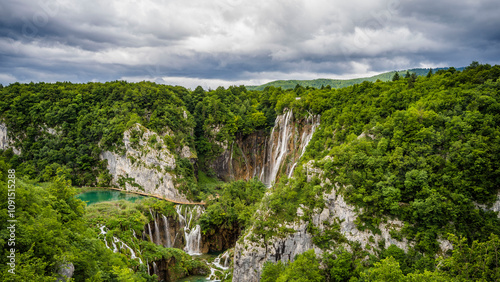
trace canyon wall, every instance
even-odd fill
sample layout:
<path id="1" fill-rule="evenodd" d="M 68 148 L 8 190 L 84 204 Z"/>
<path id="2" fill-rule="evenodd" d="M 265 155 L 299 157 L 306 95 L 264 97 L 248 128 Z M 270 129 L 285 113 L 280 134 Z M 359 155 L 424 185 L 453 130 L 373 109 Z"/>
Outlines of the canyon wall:
<path id="1" fill-rule="evenodd" d="M 284 262 L 294 261 L 295 256 L 311 249 L 315 249 L 316 255 L 320 254 L 324 251 L 313 243 L 313 235 L 307 231 L 310 222 L 319 232 L 323 232 L 335 223 L 340 223 L 339 231 L 342 237 L 350 242 L 357 242 L 372 253 L 374 249 L 378 249 L 381 242 L 387 247 L 393 244 L 406 251 L 410 243 L 405 239 L 398 241 L 389 234 L 391 230 L 399 231 L 403 226 L 403 222 L 388 218 L 378 226 L 382 234 L 374 234 L 369 230 L 360 231 L 357 227 L 355 222 L 359 213 L 354 206 L 347 204 L 342 196 L 335 191 L 339 188 L 328 179 L 323 177 L 323 171 L 316 167 L 311 160 L 305 166 L 308 182 L 315 176 L 319 177 L 322 181 L 321 186 L 328 185 L 333 186 L 330 193 L 324 193 L 325 205 L 323 209 L 314 211 L 309 221 L 298 220 L 291 223 L 282 223 L 288 228 L 294 230 L 285 236 L 275 236 L 265 241 L 255 234 L 253 229 L 246 233 L 244 239 L 236 244 L 235 248 L 233 281 L 259 281 L 263 266 L 266 261 L 276 262 L 280 260 Z M 303 207 L 297 207 L 297 218 L 301 218 L 304 214 Z M 349 250 L 350 246 L 346 243 L 338 243 Z M 260 238 L 256 242 L 254 238 Z"/>
<path id="2" fill-rule="evenodd" d="M 209 165 L 215 172 L 218 177 L 226 181 L 242 179 L 250 179 L 257 176 L 265 185 L 269 187 L 278 180 L 281 175 L 291 176 L 297 162 L 304 152 L 307 145 L 311 139 L 314 132 L 320 122 L 320 116 L 316 115 L 309 115 L 306 117 L 294 117 L 293 111 L 289 110 L 283 114 L 277 116 L 274 126 L 269 135 L 262 131 L 258 131 L 244 137 L 240 136 L 236 136 L 235 140 L 229 144 L 223 144 L 224 152 Z"/>

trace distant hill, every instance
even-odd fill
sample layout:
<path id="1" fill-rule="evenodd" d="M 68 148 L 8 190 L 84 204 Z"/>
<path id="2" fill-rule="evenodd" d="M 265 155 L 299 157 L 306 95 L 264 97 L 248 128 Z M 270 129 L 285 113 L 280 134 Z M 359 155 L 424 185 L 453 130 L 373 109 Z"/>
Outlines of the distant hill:
<path id="1" fill-rule="evenodd" d="M 370 77 L 358 78 L 345 80 L 341 79 L 323 79 L 325 78 L 310 80 L 278 80 L 257 86 L 245 86 L 249 90 L 262 90 L 268 86 L 280 87 L 284 89 L 293 89 L 298 84 L 304 87 L 310 86 L 308 87 L 320 88 L 329 85 L 333 88 L 341 88 L 361 83 L 367 81 L 374 82 L 378 80 L 384 81 L 388 81 L 392 79 L 396 71 L 392 71 L 390 72 L 383 73 Z M 415 73 L 419 76 L 425 76 L 429 72 L 430 68 L 413 68 L 415 69 L 403 70 L 397 71 L 402 78 L 408 70 L 411 73 Z M 449 68 L 447 67 L 445 68 L 439 68 L 433 69 L 433 72 L 440 70 L 445 70 Z M 461 71 L 465 68 L 463 67 L 455 69 Z"/>

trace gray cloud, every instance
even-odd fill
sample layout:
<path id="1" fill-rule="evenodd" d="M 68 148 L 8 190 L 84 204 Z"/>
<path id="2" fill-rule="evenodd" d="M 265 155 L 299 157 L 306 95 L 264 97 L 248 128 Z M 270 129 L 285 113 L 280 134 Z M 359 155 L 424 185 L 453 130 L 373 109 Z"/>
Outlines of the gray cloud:
<path id="1" fill-rule="evenodd" d="M 464 66 L 475 60 L 496 65 L 500 60 L 499 7 L 495 0 L 471 1 L 415 1 L 381 0 L 372 1 L 286 0 L 269 1 L 227 0 L 208 1 L 200 0 L 99 1 L 51 0 L 8 0 L 0 3 L 0 83 L 7 84 L 16 81 L 55 81 L 62 80 L 78 82 L 124 79 L 132 81 L 149 80 L 165 83 L 184 84 L 189 87 L 204 83 L 213 88 L 218 85 L 263 83 L 275 79 L 343 78 L 374 74 L 378 72 L 415 67 Z"/>

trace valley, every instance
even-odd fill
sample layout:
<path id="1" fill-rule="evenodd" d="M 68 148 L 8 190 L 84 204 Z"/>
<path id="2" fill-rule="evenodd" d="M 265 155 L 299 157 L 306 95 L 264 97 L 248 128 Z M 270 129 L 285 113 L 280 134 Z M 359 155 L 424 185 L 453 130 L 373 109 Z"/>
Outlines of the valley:
<path id="1" fill-rule="evenodd" d="M 342 88 L 299 86 L 290 89 L 269 85 L 262 89 L 231 86 L 208 90 L 198 87 L 194 90 L 148 82 L 129 83 L 123 81 L 77 84 L 67 82 L 16 84 L 0 87 L 0 160 L 2 196 L 2 210 L 6 210 L 7 172 L 14 169 L 18 180 L 16 211 L 19 229 L 17 236 L 18 272 L 14 278 L 3 271 L 0 280 L 28 278 L 32 281 L 52 281 L 56 279 L 82 281 L 380 281 L 397 278 L 393 281 L 497 281 L 500 277 L 496 250 L 500 245 L 500 66 L 474 64 L 462 69 L 441 69 L 424 76 L 410 75 L 396 79 L 364 81 Z M 0 244 L 7 245 L 8 233 L 0 233 Z M 2 267 L 7 265 L 3 254 Z"/>

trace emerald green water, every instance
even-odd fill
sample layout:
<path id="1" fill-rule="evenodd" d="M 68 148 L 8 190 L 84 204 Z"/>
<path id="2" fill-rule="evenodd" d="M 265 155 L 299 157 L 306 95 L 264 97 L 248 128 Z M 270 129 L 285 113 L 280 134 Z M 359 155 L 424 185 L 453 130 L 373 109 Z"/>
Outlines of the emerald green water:
<path id="1" fill-rule="evenodd" d="M 93 190 L 95 191 L 90 191 L 79 194 L 75 196 L 88 204 L 86 205 L 90 205 L 101 202 L 110 201 L 126 200 L 132 202 L 136 201 L 136 200 L 144 197 L 145 196 L 135 194 L 127 193 L 119 191 L 113 190 Z"/>

